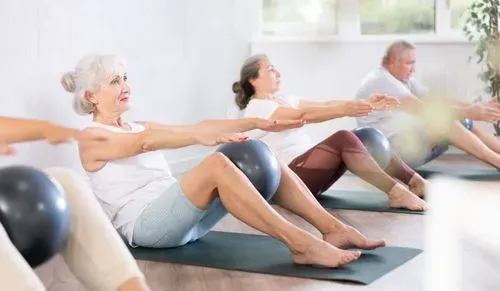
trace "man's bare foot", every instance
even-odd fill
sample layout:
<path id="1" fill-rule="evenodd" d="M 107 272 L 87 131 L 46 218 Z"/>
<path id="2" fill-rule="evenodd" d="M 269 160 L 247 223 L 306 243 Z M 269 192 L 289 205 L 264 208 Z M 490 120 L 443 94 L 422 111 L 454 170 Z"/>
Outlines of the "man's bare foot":
<path id="1" fill-rule="evenodd" d="M 401 208 L 418 211 L 422 211 L 427 210 L 428 207 L 426 202 L 400 184 L 398 183 L 390 190 L 388 194 L 390 201 L 390 206 L 394 208 Z"/>
<path id="2" fill-rule="evenodd" d="M 428 181 L 423 178 L 418 174 L 414 174 L 416 175 L 413 175 L 408 184 L 409 188 L 410 191 L 419 197 L 423 198 L 425 194 L 425 190 L 427 189 L 428 185 Z"/>
<path id="3" fill-rule="evenodd" d="M 368 250 L 374 249 L 380 247 L 384 247 L 387 243 L 383 240 L 371 240 L 367 238 L 354 228 L 350 226 L 345 225 L 331 232 L 323 233 L 323 240 L 341 249 L 357 248 L 361 249 Z"/>
<path id="4" fill-rule="evenodd" d="M 342 250 L 334 246 L 311 235 L 307 240 L 290 248 L 292 252 L 294 263 L 301 264 L 313 265 L 331 268 L 336 268 L 346 264 L 348 264 L 356 260 L 360 257 L 361 253 L 360 251 L 356 251 Z"/>

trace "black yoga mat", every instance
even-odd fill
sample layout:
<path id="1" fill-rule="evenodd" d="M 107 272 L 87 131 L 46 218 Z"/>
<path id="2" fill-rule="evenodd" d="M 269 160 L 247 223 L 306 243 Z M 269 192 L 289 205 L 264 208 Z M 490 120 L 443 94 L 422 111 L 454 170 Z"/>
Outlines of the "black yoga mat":
<path id="1" fill-rule="evenodd" d="M 470 165 L 460 164 L 462 165 L 453 165 L 442 162 L 436 163 L 425 165 L 418 168 L 416 170 L 422 177 L 427 178 L 437 174 L 451 176 L 464 179 L 471 180 L 481 181 L 500 180 L 500 171 L 492 167 L 472 164 Z"/>
<path id="2" fill-rule="evenodd" d="M 268 236 L 212 231 L 200 240 L 178 248 L 164 249 L 131 248 L 131 252 L 136 259 L 143 260 L 233 270 L 257 273 L 316 279 L 348 281 L 355 282 L 367 285 L 417 256 L 423 250 L 409 248 L 395 247 L 386 247 L 368 251 L 364 251 L 360 259 L 352 263 L 336 269 L 309 266 L 294 264 L 289 251 L 284 244 L 275 239 Z"/>
<path id="3" fill-rule="evenodd" d="M 389 200 L 386 194 L 380 191 L 358 190 L 328 190 L 321 195 L 318 200 L 322 206 L 326 208 L 337 209 L 359 210 L 366 211 L 388 212 L 414 214 L 426 214 L 422 211 L 414 211 L 406 209 L 393 208 L 389 207 Z"/>

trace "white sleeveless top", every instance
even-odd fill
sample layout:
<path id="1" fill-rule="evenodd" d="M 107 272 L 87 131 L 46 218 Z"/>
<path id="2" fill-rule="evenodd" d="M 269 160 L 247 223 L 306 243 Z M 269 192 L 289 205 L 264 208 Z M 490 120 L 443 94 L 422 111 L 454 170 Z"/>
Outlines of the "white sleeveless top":
<path id="1" fill-rule="evenodd" d="M 121 234 L 127 238 L 128 242 L 132 245 L 133 230 L 135 222 L 145 207 L 153 200 L 158 197 L 176 182 L 165 158 L 161 151 L 154 151 L 144 153 L 131 157 L 107 162 L 104 167 L 95 172 L 87 172 L 93 190 L 104 210 L 110 219 L 113 225 Z M 133 123 L 126 123 L 132 127 L 130 131 L 94 122 L 89 127 L 96 127 L 120 133 L 135 133 L 143 131 L 145 129 L 142 125 Z"/>
<path id="2" fill-rule="evenodd" d="M 260 130 L 253 130 L 247 133 L 249 136 L 255 139 L 259 139 L 270 147 L 282 162 L 289 164 L 296 158 L 314 146 L 312 141 L 307 132 L 305 127 L 278 132 L 267 132 Z M 274 112 L 281 106 L 278 102 L 272 100 L 258 99 L 251 99 L 244 111 L 244 117 L 249 118 L 262 118 L 267 119 L 271 117 Z M 288 96 L 283 99 L 291 106 L 297 109 L 298 105 L 299 99 L 293 96 Z"/>

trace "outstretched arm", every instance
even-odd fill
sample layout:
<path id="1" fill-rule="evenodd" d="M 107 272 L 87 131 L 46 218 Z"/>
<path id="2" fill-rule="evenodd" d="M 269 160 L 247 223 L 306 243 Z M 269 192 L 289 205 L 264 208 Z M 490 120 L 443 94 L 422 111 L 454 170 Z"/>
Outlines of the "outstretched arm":
<path id="1" fill-rule="evenodd" d="M 374 94 L 368 98 L 359 100 L 360 101 L 364 101 L 370 103 L 374 110 L 386 110 L 400 105 L 400 101 L 396 98 L 382 94 Z M 323 106 L 327 107 L 332 106 L 343 106 L 341 105 L 347 106 L 349 100 L 329 100 L 321 101 L 305 99 L 300 98 L 298 104 L 298 108 L 314 107 Z"/>
<path id="2" fill-rule="evenodd" d="M 241 118 L 239 119 L 226 119 L 228 120 L 221 119 L 205 120 L 193 125 L 167 125 L 154 122 L 141 122 L 147 128 L 157 130 L 167 130 L 179 132 L 216 131 L 214 132 L 229 133 L 237 133 L 250 131 L 255 129 L 259 129 L 267 131 L 281 131 L 295 128 L 303 126 L 303 120 L 271 120 L 259 118 Z"/>
<path id="3" fill-rule="evenodd" d="M 279 107 L 272 113 L 271 118 L 276 119 L 303 120 L 307 123 L 318 123 L 338 118 L 350 116 L 350 117 L 365 116 L 370 113 L 373 109 L 372 105 L 368 102 L 361 100 L 356 100 L 352 101 L 346 101 L 331 103 L 331 105 L 310 106 L 306 106 L 307 102 L 302 104 L 298 108 L 281 106 Z"/>
<path id="4" fill-rule="evenodd" d="M 3 152 L 9 144 L 17 143 L 44 140 L 52 144 L 66 143 L 73 139 L 77 141 L 82 141 L 86 140 L 93 141 L 102 141 L 104 137 L 84 132 L 80 130 L 57 125 L 47 121 L 23 118 L 0 117 L 0 141 L 3 145 Z"/>
<path id="5" fill-rule="evenodd" d="M 247 137 L 234 133 L 231 134 L 189 129 L 183 131 L 178 128 L 174 130 L 157 128 L 157 129 L 148 128 L 140 133 L 117 133 L 98 128 L 89 128 L 84 131 L 107 137 L 105 142 L 94 142 L 90 141 L 80 143 L 80 157 L 84 163 L 100 162 L 125 158 L 134 156 L 145 152 L 163 149 L 174 149 L 199 144 L 210 146 L 214 146 L 223 143 L 230 142 L 243 141 Z"/>
<path id="6" fill-rule="evenodd" d="M 450 113 L 459 118 L 466 118 L 474 120 L 489 122 L 494 122 L 500 120 L 500 106 L 494 104 L 480 103 L 475 104 L 469 102 L 452 99 L 449 99 L 448 102 L 450 106 Z M 402 99 L 400 108 L 406 112 L 412 114 L 421 114 L 428 107 L 433 105 L 423 101 L 413 95 L 410 95 Z"/>
<path id="7" fill-rule="evenodd" d="M 251 130 L 256 129 L 259 124 L 260 119 L 256 118 L 240 118 L 242 119 L 220 120 L 216 119 L 212 120 L 205 120 L 193 125 L 171 125 L 163 124 L 156 122 L 139 122 L 144 125 L 150 129 L 158 129 L 165 130 L 186 132 L 186 131 L 209 130 L 223 132 L 245 132 Z"/>
<path id="8" fill-rule="evenodd" d="M 313 107 L 324 106 L 326 107 L 331 106 L 341 105 L 346 103 L 348 101 L 344 100 L 329 100 L 321 101 L 305 99 L 300 99 L 298 105 L 299 108 Z"/>
<path id="9" fill-rule="evenodd" d="M 51 142 L 55 142 L 59 141 L 58 138 L 55 138 L 54 133 L 59 132 L 61 135 L 66 134 L 59 139 L 67 139 L 72 136 L 76 136 L 80 135 L 78 130 L 64 128 L 53 124 L 47 121 L 20 118 L 4 117 L 0 117 L 0 141 L 1 141 L 7 144 L 25 142 L 47 139 Z"/>

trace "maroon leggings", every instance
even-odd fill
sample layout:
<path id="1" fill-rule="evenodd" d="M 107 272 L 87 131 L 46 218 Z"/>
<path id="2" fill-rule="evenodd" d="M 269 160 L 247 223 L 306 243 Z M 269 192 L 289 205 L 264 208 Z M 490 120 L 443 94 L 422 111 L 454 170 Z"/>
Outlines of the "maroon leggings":
<path id="1" fill-rule="evenodd" d="M 398 179 L 407 184 L 415 173 L 412 169 L 396 156 L 393 156 L 389 165 L 385 170 L 381 168 L 371 156 L 365 147 L 355 134 L 346 130 L 341 130 L 330 136 L 303 154 L 294 159 L 289 166 L 301 179 L 315 196 L 318 196 L 329 188 L 348 170 L 386 193 L 398 182 L 393 177 Z"/>

